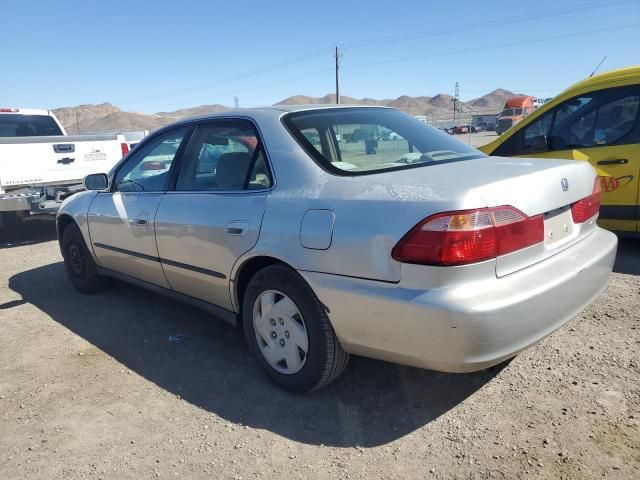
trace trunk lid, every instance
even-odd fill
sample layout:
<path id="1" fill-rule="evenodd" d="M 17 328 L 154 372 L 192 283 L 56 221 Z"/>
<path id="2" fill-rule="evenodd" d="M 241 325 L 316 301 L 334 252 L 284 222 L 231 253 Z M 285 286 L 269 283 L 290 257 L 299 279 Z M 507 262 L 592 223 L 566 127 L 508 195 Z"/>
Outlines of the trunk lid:
<path id="1" fill-rule="evenodd" d="M 496 263 L 496 276 L 503 276 L 543 260 L 571 246 L 592 232 L 595 227 L 595 219 L 581 224 L 573 223 L 570 205 L 592 194 L 596 173 L 587 162 L 561 160 L 489 157 L 464 161 L 453 162 L 385 173 L 386 180 L 397 185 L 439 184 L 477 193 L 484 201 L 487 207 L 509 205 L 529 216 L 544 215 L 545 242 L 498 257 Z M 365 176 L 378 183 L 380 178 L 373 180 L 377 175 Z"/>

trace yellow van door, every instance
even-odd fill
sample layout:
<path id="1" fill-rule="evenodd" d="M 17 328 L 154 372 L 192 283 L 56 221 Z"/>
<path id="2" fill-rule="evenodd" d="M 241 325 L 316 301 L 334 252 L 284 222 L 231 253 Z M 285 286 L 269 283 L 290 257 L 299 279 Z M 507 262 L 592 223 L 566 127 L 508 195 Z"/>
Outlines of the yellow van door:
<path id="1" fill-rule="evenodd" d="M 583 160 L 588 161 L 596 170 L 601 177 L 602 204 L 598 223 L 605 228 L 612 230 L 625 231 L 640 231 L 638 223 L 638 204 L 640 200 L 639 184 L 640 170 L 640 144 L 625 145 L 554 151 L 552 157 L 557 158 Z M 548 153 L 543 157 L 550 157 Z"/>
<path id="2" fill-rule="evenodd" d="M 584 160 L 591 163 L 601 177 L 602 201 L 599 224 L 605 228 L 621 231 L 640 231 L 640 190 L 639 186 L 640 168 L 640 86 L 633 85 L 592 91 L 566 100 L 523 126 L 496 148 L 492 155 Z"/>

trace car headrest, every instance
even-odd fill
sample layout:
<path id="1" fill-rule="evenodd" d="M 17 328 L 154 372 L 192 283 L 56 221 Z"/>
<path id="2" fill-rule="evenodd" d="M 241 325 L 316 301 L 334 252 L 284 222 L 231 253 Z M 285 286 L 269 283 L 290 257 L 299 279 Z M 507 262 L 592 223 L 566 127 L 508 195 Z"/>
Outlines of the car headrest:
<path id="1" fill-rule="evenodd" d="M 252 156 L 248 153 L 242 152 L 232 152 L 223 154 L 219 158 L 216 170 L 216 181 L 221 189 L 238 189 L 243 187 L 249 168 Z"/>

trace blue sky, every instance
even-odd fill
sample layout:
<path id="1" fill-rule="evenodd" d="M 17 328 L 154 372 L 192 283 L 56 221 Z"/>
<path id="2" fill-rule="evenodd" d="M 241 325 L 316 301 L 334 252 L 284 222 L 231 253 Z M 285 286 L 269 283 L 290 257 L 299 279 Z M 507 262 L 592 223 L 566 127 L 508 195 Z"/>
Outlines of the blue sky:
<path id="1" fill-rule="evenodd" d="M 533 2 L 493 1 L 330 1 L 318 2 L 246 0 L 241 2 L 193 0 L 120 1 L 64 0 L 58 2 L 1 0 L 0 48 L 4 64 L 0 78 L 0 106 L 47 108 L 108 101 L 128 111 L 153 112 L 214 103 L 232 105 L 237 94 L 241 106 L 267 105 L 294 94 L 320 96 L 334 91 L 333 45 L 342 45 L 341 94 L 357 97 L 394 98 L 403 94 L 414 96 L 453 92 L 456 80 L 460 83 L 460 97 L 466 101 L 498 87 L 545 97 L 554 95 L 572 83 L 588 75 L 606 54 L 605 70 L 640 63 L 640 0 L 540 0 Z"/>

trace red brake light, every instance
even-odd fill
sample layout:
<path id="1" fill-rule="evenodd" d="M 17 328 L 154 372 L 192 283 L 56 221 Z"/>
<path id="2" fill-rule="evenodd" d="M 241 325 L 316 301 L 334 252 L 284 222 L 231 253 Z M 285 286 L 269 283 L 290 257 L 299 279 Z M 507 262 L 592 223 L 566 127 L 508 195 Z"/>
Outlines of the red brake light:
<path id="1" fill-rule="evenodd" d="M 600 177 L 596 176 L 593 189 L 592 194 L 578 201 L 571 205 L 571 210 L 574 223 L 583 223 L 589 220 L 598 214 L 601 202 L 601 192 Z"/>
<path id="2" fill-rule="evenodd" d="M 123 157 L 127 155 L 129 151 L 129 147 L 127 143 L 121 143 L 121 149 L 122 155 Z"/>
<path id="3" fill-rule="evenodd" d="M 528 217 L 510 205 L 497 207 L 441 213 L 427 217 L 406 234 L 394 248 L 391 256 L 399 262 L 444 266 L 461 265 L 479 262 L 512 252 L 542 242 L 544 238 L 543 216 Z"/>
<path id="4" fill-rule="evenodd" d="M 0 108 L 0 113 L 18 113 L 19 111 L 19 109 L 15 108 Z"/>

